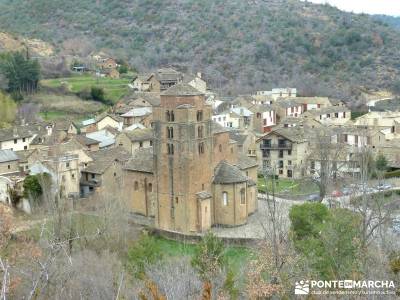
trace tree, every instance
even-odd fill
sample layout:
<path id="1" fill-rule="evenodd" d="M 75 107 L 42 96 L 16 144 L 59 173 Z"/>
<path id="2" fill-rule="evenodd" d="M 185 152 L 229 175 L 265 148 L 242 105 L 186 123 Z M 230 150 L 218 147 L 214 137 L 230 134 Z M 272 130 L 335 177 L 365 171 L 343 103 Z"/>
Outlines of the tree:
<path id="1" fill-rule="evenodd" d="M 375 166 L 378 171 L 384 172 L 386 171 L 388 166 L 388 162 L 386 158 L 383 154 L 379 154 L 376 159 L 375 162 Z"/>
<path id="2" fill-rule="evenodd" d="M 225 260 L 224 256 L 225 248 L 223 242 L 216 236 L 212 233 L 208 231 L 203 237 L 196 249 L 192 259 L 192 265 L 198 273 L 203 281 L 203 299 L 211 299 L 212 291 L 212 284 L 213 278 L 215 278 L 222 269 L 225 264 Z"/>
<path id="3" fill-rule="evenodd" d="M 38 89 L 38 85 L 40 77 L 40 66 L 37 60 L 30 59 L 29 54 L 25 55 L 20 52 L 12 52 L 4 54 L 0 58 L 0 72 L 4 74 L 8 82 L 7 90 L 12 94 L 14 99 L 21 100 L 24 94 L 29 94 L 34 93 Z"/>
<path id="4" fill-rule="evenodd" d="M 104 89 L 97 87 L 93 86 L 92 88 L 91 86 L 91 98 L 96 101 L 104 103 L 105 102 L 106 102 L 105 96 Z"/>
<path id="5" fill-rule="evenodd" d="M 39 202 L 41 195 L 42 197 L 43 192 L 42 187 L 39 180 L 39 177 L 35 175 L 28 175 L 24 180 L 23 186 L 24 190 L 23 194 L 25 199 L 31 199 L 35 201 L 35 202 Z"/>
<path id="6" fill-rule="evenodd" d="M 16 116 L 17 106 L 16 104 L 11 98 L 0 92 L 0 128 L 4 127 L 9 126 L 14 122 Z"/>

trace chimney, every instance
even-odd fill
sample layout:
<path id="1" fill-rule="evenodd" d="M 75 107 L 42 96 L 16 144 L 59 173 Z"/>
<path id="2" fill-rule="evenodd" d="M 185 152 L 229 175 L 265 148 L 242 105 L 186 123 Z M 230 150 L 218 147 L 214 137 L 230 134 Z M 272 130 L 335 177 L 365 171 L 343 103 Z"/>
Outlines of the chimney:
<path id="1" fill-rule="evenodd" d="M 14 138 L 18 137 L 18 132 L 17 127 L 14 127 L 13 130 L 13 136 Z"/>
<path id="2" fill-rule="evenodd" d="M 202 78 L 202 73 L 201 72 L 197 72 L 197 76 L 198 78 Z"/>

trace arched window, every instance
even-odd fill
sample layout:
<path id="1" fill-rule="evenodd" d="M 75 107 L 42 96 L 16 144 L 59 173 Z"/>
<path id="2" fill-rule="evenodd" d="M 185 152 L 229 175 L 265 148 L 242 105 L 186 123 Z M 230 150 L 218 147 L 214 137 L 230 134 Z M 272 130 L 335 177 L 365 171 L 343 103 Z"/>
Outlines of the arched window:
<path id="1" fill-rule="evenodd" d="M 174 113 L 172 110 L 170 113 L 170 121 L 173 122 L 175 121 L 174 114 Z"/>
<path id="2" fill-rule="evenodd" d="M 174 153 L 174 145 L 172 144 L 167 144 L 167 150 L 169 155 L 173 155 Z"/>
<path id="3" fill-rule="evenodd" d="M 152 183 L 149 183 L 148 186 L 148 191 L 151 192 L 153 191 L 153 188 Z"/>
<path id="4" fill-rule="evenodd" d="M 240 203 L 242 204 L 246 204 L 246 193 L 244 188 L 243 187 L 240 191 Z"/>
<path id="5" fill-rule="evenodd" d="M 166 121 L 169 122 L 170 120 L 170 113 L 167 109 L 166 114 Z"/>
<path id="6" fill-rule="evenodd" d="M 228 204 L 228 193 L 224 191 L 222 194 L 222 196 L 223 206 L 227 206 Z"/>
<path id="7" fill-rule="evenodd" d="M 220 143 L 219 148 L 219 152 L 222 152 L 222 145 Z"/>
<path id="8" fill-rule="evenodd" d="M 200 144 L 199 142 L 198 148 L 199 154 L 205 153 L 204 152 L 204 144 L 202 141 Z"/>
<path id="9" fill-rule="evenodd" d="M 174 135 L 173 132 L 173 127 L 167 127 L 167 138 L 171 139 L 171 137 L 172 139 Z"/>
<path id="10" fill-rule="evenodd" d="M 139 184 L 138 181 L 135 181 L 134 184 L 134 189 L 136 192 L 139 188 Z"/>
<path id="11" fill-rule="evenodd" d="M 198 138 L 203 138 L 203 126 L 199 126 L 198 129 Z"/>
<path id="12" fill-rule="evenodd" d="M 203 111 L 197 111 L 197 121 L 202 121 L 203 119 Z"/>

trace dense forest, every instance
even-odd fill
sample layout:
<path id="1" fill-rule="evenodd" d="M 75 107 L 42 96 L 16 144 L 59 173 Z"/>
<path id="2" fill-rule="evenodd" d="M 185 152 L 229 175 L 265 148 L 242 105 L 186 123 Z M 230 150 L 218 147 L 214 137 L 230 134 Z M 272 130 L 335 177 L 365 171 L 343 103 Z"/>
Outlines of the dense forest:
<path id="1" fill-rule="evenodd" d="M 59 53 L 86 54 L 93 50 L 106 50 L 119 58 L 127 60 L 140 71 L 145 71 L 166 65 L 172 65 L 184 71 L 202 71 L 212 87 L 234 94 L 244 93 L 257 89 L 266 89 L 278 86 L 296 86 L 304 94 L 317 94 L 357 100 L 358 86 L 380 89 L 391 87 L 396 80 L 400 67 L 400 31 L 394 29 L 383 20 L 363 14 L 359 15 L 343 12 L 328 5 L 319 5 L 293 0 L 282 1 L 272 0 L 206 0 L 202 1 L 192 0 L 132 0 L 128 1 L 114 0 L 35 0 L 0 0 L 0 23 L 5 31 L 54 43 L 58 47 Z"/>

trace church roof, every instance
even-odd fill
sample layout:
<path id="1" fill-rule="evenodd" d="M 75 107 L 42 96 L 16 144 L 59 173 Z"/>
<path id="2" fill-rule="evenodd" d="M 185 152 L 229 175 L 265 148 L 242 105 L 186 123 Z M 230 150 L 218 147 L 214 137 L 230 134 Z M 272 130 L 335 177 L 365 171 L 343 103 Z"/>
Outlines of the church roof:
<path id="1" fill-rule="evenodd" d="M 242 170 L 243 170 L 258 166 L 258 163 L 255 161 L 257 160 L 252 159 L 249 157 L 243 154 L 239 154 L 238 159 L 237 166 Z"/>
<path id="2" fill-rule="evenodd" d="M 204 94 L 188 84 L 184 83 L 179 83 L 181 84 L 177 84 L 168 89 L 160 95 L 173 96 L 191 96 L 204 95 Z"/>
<path id="3" fill-rule="evenodd" d="M 153 168 L 153 153 L 152 148 L 143 148 L 136 150 L 133 154 L 133 158 L 129 159 L 129 161 L 125 164 L 124 169 L 127 170 L 142 172 L 149 173 L 153 173 L 154 169 Z"/>
<path id="4" fill-rule="evenodd" d="M 226 184 L 237 183 L 246 182 L 248 179 L 238 167 L 231 165 L 225 161 L 221 161 L 217 166 L 215 171 L 214 178 L 213 182 L 217 184 Z"/>

